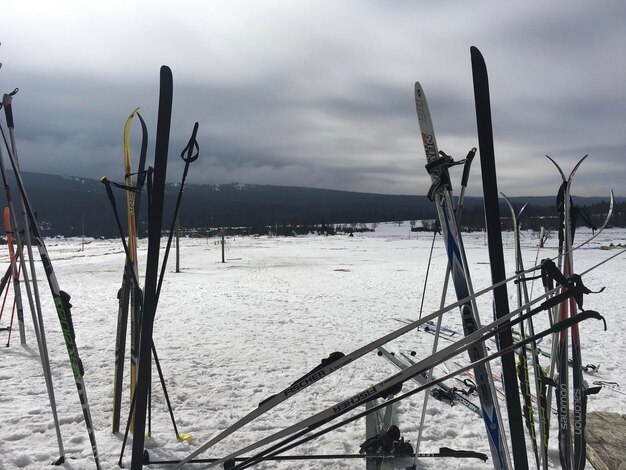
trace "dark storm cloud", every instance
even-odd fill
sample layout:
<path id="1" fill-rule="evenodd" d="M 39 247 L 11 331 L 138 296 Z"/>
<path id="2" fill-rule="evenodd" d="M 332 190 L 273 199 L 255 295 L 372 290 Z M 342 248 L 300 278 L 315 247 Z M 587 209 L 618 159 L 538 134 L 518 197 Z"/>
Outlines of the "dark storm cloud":
<path id="1" fill-rule="evenodd" d="M 429 186 L 414 108 L 413 83 L 418 79 L 426 89 L 441 149 L 461 159 L 477 143 L 469 51 L 470 44 L 481 48 L 489 68 L 500 187 L 510 195 L 552 194 L 558 183 L 544 155 L 548 152 L 569 169 L 584 152 L 591 155 L 577 178 L 577 194 L 604 195 L 609 185 L 626 195 L 622 160 L 626 157 L 625 66 L 622 58 L 626 39 L 623 23 L 626 7 L 619 2 L 593 5 L 587 2 L 525 2 L 521 4 L 453 1 L 447 5 L 373 1 L 349 2 L 185 2 L 175 7 L 166 3 L 118 2 L 86 6 L 68 1 L 53 7 L 45 2 L 22 1 L 7 6 L 6 14 L 14 19 L 2 32 L 0 83 L 6 92 L 19 85 L 15 106 L 23 167 L 27 170 L 83 176 L 122 178 L 122 125 L 133 108 L 139 105 L 151 132 L 155 127 L 158 90 L 158 67 L 165 62 L 173 68 L 175 89 L 169 179 L 175 182 L 183 168 L 179 157 L 195 120 L 200 123 L 201 158 L 192 166 L 191 182 L 281 184 L 403 194 L 424 194 Z M 472 194 L 480 194 L 478 170 L 474 169 Z M 138 123 L 133 124 L 133 142 L 138 143 Z"/>

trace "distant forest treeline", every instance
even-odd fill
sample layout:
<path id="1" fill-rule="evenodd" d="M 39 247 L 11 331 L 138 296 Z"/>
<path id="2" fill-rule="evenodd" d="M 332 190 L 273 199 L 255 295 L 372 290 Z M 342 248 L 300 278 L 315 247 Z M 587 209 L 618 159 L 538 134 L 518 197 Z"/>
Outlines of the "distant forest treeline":
<path id="1" fill-rule="evenodd" d="M 185 188 L 180 213 L 180 225 L 187 233 L 202 236 L 219 228 L 245 227 L 247 233 L 266 233 L 270 230 L 283 234 L 300 233 L 308 231 L 324 231 L 332 233 L 340 223 L 354 229 L 358 225 L 392 221 L 434 219 L 436 215 L 433 203 L 424 196 L 387 195 L 307 188 L 233 184 L 220 185 L 189 185 Z M 23 172 L 24 180 L 29 199 L 37 215 L 41 231 L 47 236 L 81 236 L 113 238 L 117 235 L 114 217 L 103 186 L 98 180 Z M 524 203 L 528 203 L 521 221 L 523 228 L 539 229 L 539 227 L 554 228 L 558 220 L 555 205 L 555 197 L 519 197 L 511 199 L 517 211 Z M 484 226 L 482 198 L 466 197 L 461 224 L 464 230 L 481 230 Z M 600 223 L 607 211 L 609 199 L 595 198 L 574 198 L 575 204 L 585 209 L 596 223 Z M 166 186 L 164 228 L 169 227 L 179 186 L 172 184 Z M 626 227 L 626 198 L 617 198 L 611 225 Z M 147 201 L 144 193 L 139 216 L 139 236 L 146 236 Z M 123 190 L 116 190 L 117 205 L 122 220 L 125 221 L 125 194 Z M 501 209 L 504 230 L 510 229 L 509 211 L 503 202 Z M 9 185 L 17 191 L 14 180 L 9 177 Z"/>

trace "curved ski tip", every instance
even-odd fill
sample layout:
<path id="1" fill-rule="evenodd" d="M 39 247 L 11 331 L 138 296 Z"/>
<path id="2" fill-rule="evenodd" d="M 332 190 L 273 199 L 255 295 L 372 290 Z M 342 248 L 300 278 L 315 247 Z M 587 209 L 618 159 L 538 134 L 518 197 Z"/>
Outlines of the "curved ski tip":
<path id="1" fill-rule="evenodd" d="M 545 156 L 552 162 L 557 169 L 561 176 L 563 181 L 567 181 L 567 179 L 562 169 L 553 158 L 546 154 Z"/>
<path id="2" fill-rule="evenodd" d="M 141 107 L 136 107 L 130 114 L 128 117 L 128 119 L 132 119 L 135 115 L 136 114 L 137 114 L 140 108 Z"/>
<path id="3" fill-rule="evenodd" d="M 500 192 L 500 194 L 510 208 L 512 209 L 512 203 L 508 197 L 506 196 L 504 192 Z"/>
<path id="4" fill-rule="evenodd" d="M 582 164 L 583 160 L 584 162 L 587 157 L 588 159 L 589 154 L 585 154 L 579 161 L 576 166 L 576 168 Z"/>

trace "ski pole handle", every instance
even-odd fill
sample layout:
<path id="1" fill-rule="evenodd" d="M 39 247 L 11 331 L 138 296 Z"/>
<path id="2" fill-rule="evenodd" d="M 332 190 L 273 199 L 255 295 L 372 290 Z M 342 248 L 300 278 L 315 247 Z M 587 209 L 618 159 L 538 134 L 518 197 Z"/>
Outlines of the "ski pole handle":
<path id="1" fill-rule="evenodd" d="M 181 153 L 181 159 L 187 163 L 190 163 L 194 161 L 198 158 L 199 154 L 199 146 L 196 139 L 198 129 L 199 125 L 198 122 L 195 122 L 192 133 L 187 145 Z M 193 153 L 195 149 L 195 154 Z"/>
<path id="2" fill-rule="evenodd" d="M 476 154 L 477 149 L 474 146 L 469 152 L 465 160 L 465 164 L 464 164 L 461 182 L 461 187 L 467 187 L 469 176 L 471 164 Z"/>

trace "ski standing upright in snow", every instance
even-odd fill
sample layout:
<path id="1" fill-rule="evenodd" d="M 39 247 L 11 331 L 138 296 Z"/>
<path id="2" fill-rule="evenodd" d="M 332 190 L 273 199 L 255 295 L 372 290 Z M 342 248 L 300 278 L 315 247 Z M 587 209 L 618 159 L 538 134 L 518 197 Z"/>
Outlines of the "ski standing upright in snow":
<path id="1" fill-rule="evenodd" d="M 471 56 L 479 147 L 484 196 L 485 212 L 488 240 L 488 246 L 492 280 L 494 284 L 506 278 L 502 245 L 495 159 L 488 78 L 486 66 L 483 56 L 476 47 L 471 47 Z M 512 454 L 515 470 L 521 470 L 529 468 L 524 438 L 524 427 L 518 387 L 514 353 L 503 355 L 501 359 L 512 447 Z M 502 317 L 509 313 L 508 295 L 506 284 L 494 289 L 494 305 L 496 318 Z M 497 338 L 499 349 L 508 348 L 513 342 L 511 328 L 499 334 Z"/>
<path id="2" fill-rule="evenodd" d="M 570 417 L 569 381 L 567 331 L 559 333 L 558 350 L 556 361 L 558 373 L 558 377 L 556 382 L 557 392 L 559 431 L 559 455 L 562 466 L 576 470 L 583 470 L 586 464 L 586 448 L 585 429 L 587 398 L 590 393 L 599 391 L 596 389 L 590 390 L 587 383 L 583 378 L 583 368 L 581 354 L 579 329 L 576 324 L 571 330 L 573 410 L 573 421 Z M 573 206 L 571 195 L 571 185 L 578 169 L 588 155 L 584 155 L 577 163 L 567 178 L 560 167 L 552 158 L 548 157 L 560 173 L 562 182 L 557 199 L 557 208 L 561 214 L 559 232 L 559 254 L 562 258 L 563 272 L 565 277 L 570 278 L 573 274 L 573 241 L 576 224 L 575 210 Z M 559 319 L 573 317 L 578 314 L 576 300 L 572 299 L 562 302 L 559 309 Z M 611 193 L 611 202 L 608 218 L 611 214 L 613 205 L 613 197 Z M 573 450 L 572 447 L 572 432 L 573 434 Z M 603 225 L 598 231 L 603 230 Z"/>
<path id="3" fill-rule="evenodd" d="M 160 72 L 160 88 L 155 150 L 154 175 L 151 198 L 148 234 L 148 247 L 139 348 L 139 360 L 137 378 L 137 385 L 135 391 L 135 428 L 132 451 L 131 470 L 140 470 L 143 465 L 143 457 L 148 393 L 151 379 L 151 351 L 154 320 L 156 309 L 156 292 L 159 269 L 159 256 L 166 176 L 171 121 L 173 86 L 171 68 L 162 65 Z"/>
<path id="4" fill-rule="evenodd" d="M 128 321 L 129 303 L 131 312 L 130 385 L 130 396 L 133 397 L 135 386 L 139 328 L 141 318 L 142 292 L 140 286 L 136 285 L 135 280 L 139 278 L 138 273 L 137 250 L 137 222 L 141 192 L 145 178 L 144 170 L 147 148 L 147 127 L 137 108 L 128 116 L 125 124 L 123 136 L 124 144 L 124 159 L 125 185 L 127 206 L 128 240 L 129 255 L 126 259 L 121 287 L 118 293 L 119 306 L 116 339 L 113 400 L 112 433 L 119 432 L 126 335 Z M 142 136 L 140 158 L 137 174 L 137 185 L 133 186 L 130 145 L 130 130 L 132 121 L 135 116 L 139 118 L 142 130 Z"/>
<path id="5" fill-rule="evenodd" d="M 417 114 L 427 162 L 426 167 L 432 179 L 432 185 L 428 195 L 430 199 L 434 201 L 442 229 L 442 234 L 448 254 L 448 264 L 458 300 L 470 296 L 468 284 L 469 280 L 465 262 L 461 237 L 454 212 L 451 186 L 448 169 L 454 163 L 450 157 L 438 151 L 430 112 L 422 86 L 418 81 L 415 85 L 415 95 Z M 494 465 L 496 469 L 510 469 L 506 446 L 506 439 L 501 424 L 497 401 L 490 379 L 492 375 L 484 363 L 475 369 L 477 388 Z M 466 335 L 476 331 L 478 324 L 475 303 L 467 302 L 460 307 L 464 331 Z M 469 350 L 470 359 L 474 361 L 487 356 L 484 342 Z"/>
<path id="6" fill-rule="evenodd" d="M 547 396 L 547 385 L 545 380 L 545 374 L 539 363 L 539 349 L 536 342 L 529 344 L 534 375 L 535 395 L 537 401 L 539 432 L 539 440 L 537 437 L 530 385 L 526 349 L 522 348 L 519 353 L 519 360 L 517 364 L 520 385 L 524 399 L 524 416 L 530 436 L 537 467 L 547 470 L 549 428 Z M 512 203 L 503 193 L 502 195 L 510 211 L 513 228 L 516 272 L 524 272 L 524 265 L 521 247 L 520 220 L 526 204 L 517 212 Z M 518 306 L 528 302 L 529 296 L 524 274 L 517 285 L 517 292 Z M 520 324 L 520 337 L 525 338 L 527 329 L 529 336 L 534 336 L 534 325 L 531 317 L 528 322 Z"/>

